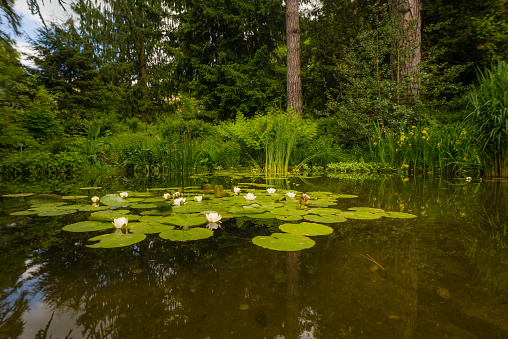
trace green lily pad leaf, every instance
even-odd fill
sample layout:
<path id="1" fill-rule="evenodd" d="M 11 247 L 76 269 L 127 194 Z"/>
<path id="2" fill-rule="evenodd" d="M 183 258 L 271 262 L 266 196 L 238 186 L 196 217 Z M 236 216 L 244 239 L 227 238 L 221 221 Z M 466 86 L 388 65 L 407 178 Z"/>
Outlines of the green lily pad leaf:
<path id="1" fill-rule="evenodd" d="M 128 210 L 125 214 L 123 210 L 114 211 L 108 210 L 109 211 L 104 211 L 92 213 L 89 218 L 90 221 L 98 221 L 105 222 L 110 221 L 111 223 L 114 219 L 122 217 L 125 217 L 130 221 L 138 220 L 142 217 L 139 215 L 131 215 L 126 213 L 130 212 Z"/>
<path id="2" fill-rule="evenodd" d="M 281 207 L 271 210 L 271 214 L 272 213 L 276 215 L 287 215 L 285 216 L 294 215 L 298 215 L 302 216 L 307 214 L 309 213 L 305 210 L 300 210 L 286 206 L 287 207 Z"/>
<path id="3" fill-rule="evenodd" d="M 155 222 L 141 222 L 137 223 L 133 223 L 129 225 L 130 229 L 131 232 L 136 233 L 142 233 L 146 234 L 159 233 L 167 231 L 174 229 L 174 226 L 165 225 Z"/>
<path id="4" fill-rule="evenodd" d="M 29 199 L 29 203 L 32 204 L 36 205 L 43 204 L 49 204 L 61 202 L 63 201 L 62 197 L 60 195 L 52 194 L 39 194 L 34 196 L 33 196 Z"/>
<path id="5" fill-rule="evenodd" d="M 147 198 L 151 198 L 152 196 L 152 194 L 148 192 L 129 192 L 128 190 L 128 197 L 136 198 L 140 198 L 142 197 Z"/>
<path id="6" fill-rule="evenodd" d="M 156 198 L 152 197 L 150 198 L 146 198 L 145 197 L 144 202 L 150 203 L 161 202 L 165 202 L 166 200 L 162 198 Z"/>
<path id="7" fill-rule="evenodd" d="M 276 217 L 277 216 L 270 212 L 265 212 L 263 213 L 245 214 L 247 216 L 251 218 L 262 219 L 271 219 Z"/>
<path id="8" fill-rule="evenodd" d="M 35 193 L 17 193 L 15 194 L 7 194 L 1 196 L 3 197 L 27 197 L 35 195 Z"/>
<path id="9" fill-rule="evenodd" d="M 37 215 L 43 217 L 48 216 L 46 217 L 53 216 L 59 216 L 71 214 L 77 212 L 77 210 L 55 210 L 51 211 L 47 211 L 41 212 Z"/>
<path id="10" fill-rule="evenodd" d="M 170 224 L 178 226 L 183 226 L 185 225 L 190 226 L 194 226 L 203 224 L 207 222 L 207 218 L 203 215 L 195 214 L 187 215 L 181 214 L 177 214 L 177 215 L 165 217 L 159 222 L 166 224 Z"/>
<path id="11" fill-rule="evenodd" d="M 309 214 L 304 216 L 304 219 L 315 222 L 324 223 L 336 223 L 343 222 L 347 221 L 347 219 L 340 215 L 332 215 L 334 214 L 328 215 L 313 215 Z"/>
<path id="12" fill-rule="evenodd" d="M 103 188 L 101 187 L 82 187 L 79 189 L 84 190 L 97 190 Z"/>
<path id="13" fill-rule="evenodd" d="M 284 221 L 297 221 L 302 219 L 304 217 L 297 215 L 276 215 L 276 219 Z"/>
<path id="14" fill-rule="evenodd" d="M 266 248 L 279 251 L 299 251 L 314 246 L 315 242 L 311 239 L 307 237 L 295 234 L 287 233 L 274 233 L 270 236 L 258 236 L 253 238 L 252 242 L 257 245 Z"/>
<path id="15" fill-rule="evenodd" d="M 95 207 L 92 205 L 85 205 L 77 208 L 79 212 L 80 211 L 100 211 L 108 209 L 108 207 L 106 206 L 101 206 Z"/>
<path id="16" fill-rule="evenodd" d="M 356 198 L 359 196 L 355 195 L 341 194 L 336 197 L 338 198 Z"/>
<path id="17" fill-rule="evenodd" d="M 350 210 L 360 212 L 364 212 L 382 214 L 383 216 L 386 212 L 385 210 L 376 208 L 364 207 L 352 207 L 348 209 Z"/>
<path id="18" fill-rule="evenodd" d="M 110 222 L 88 221 L 81 221 L 83 222 L 79 222 L 68 225 L 62 228 L 63 230 L 71 232 L 82 232 L 95 231 L 109 229 L 114 227 Z"/>
<path id="19" fill-rule="evenodd" d="M 126 206 L 130 204 L 128 201 L 118 196 L 114 195 L 107 195 L 100 198 L 100 202 L 106 205 L 111 206 L 115 206 L 119 207 L 122 206 Z"/>
<path id="20" fill-rule="evenodd" d="M 326 207 L 331 206 L 336 204 L 336 202 L 334 202 L 327 200 L 308 200 L 306 203 L 307 206 L 312 207 Z"/>
<path id="21" fill-rule="evenodd" d="M 146 235 L 142 233 L 131 233 L 127 234 L 119 233 L 111 233 L 113 234 L 99 235 L 88 240 L 93 241 L 99 241 L 98 243 L 91 245 L 87 245 L 87 247 L 94 248 L 112 248 L 128 246 L 139 242 L 145 239 Z"/>
<path id="22" fill-rule="evenodd" d="M 160 238 L 167 239 L 173 241 L 181 241 L 196 240 L 208 238 L 213 235 L 213 231 L 205 228 L 192 228 L 186 231 L 182 230 L 171 230 L 160 233 Z"/>
<path id="23" fill-rule="evenodd" d="M 147 203 L 145 204 L 131 204 L 129 207 L 136 209 L 144 209 L 155 208 L 158 206 L 155 204 L 151 203 Z"/>
<path id="24" fill-rule="evenodd" d="M 22 211 L 14 212 L 10 213 L 10 215 L 20 216 L 25 215 L 34 215 L 39 213 L 41 212 L 37 211 L 25 210 L 26 211 Z"/>
<path id="25" fill-rule="evenodd" d="M 308 213 L 313 214 L 323 215 L 324 214 L 337 214 L 343 212 L 339 209 L 333 208 L 311 208 L 307 210 Z"/>
<path id="26" fill-rule="evenodd" d="M 131 198 L 127 197 L 129 198 L 125 198 L 125 200 L 131 203 L 135 203 L 140 202 L 142 201 L 147 202 L 145 198 Z"/>
<path id="27" fill-rule="evenodd" d="M 298 224 L 292 223 L 288 223 L 280 225 L 279 228 L 281 231 L 293 234 L 308 236 L 314 236 L 331 234 L 333 231 L 333 229 L 327 226 L 321 224 L 313 223 L 303 222 Z"/>
<path id="28" fill-rule="evenodd" d="M 417 216 L 412 214 L 401 212 L 386 212 L 386 217 L 395 218 L 405 219 L 416 218 Z"/>
<path id="29" fill-rule="evenodd" d="M 89 196 L 82 195 L 78 195 L 76 196 L 63 196 L 62 199 L 65 200 L 70 200 L 87 199 L 88 197 Z"/>
<path id="30" fill-rule="evenodd" d="M 164 219 L 164 216 L 155 216 L 145 215 L 147 216 L 143 216 L 138 220 L 141 222 L 146 222 L 150 223 L 155 222 L 159 222 Z"/>
<path id="31" fill-rule="evenodd" d="M 378 219 L 382 217 L 383 216 L 378 213 L 360 212 L 342 212 L 340 215 L 348 219 L 356 219 L 367 220 Z"/>

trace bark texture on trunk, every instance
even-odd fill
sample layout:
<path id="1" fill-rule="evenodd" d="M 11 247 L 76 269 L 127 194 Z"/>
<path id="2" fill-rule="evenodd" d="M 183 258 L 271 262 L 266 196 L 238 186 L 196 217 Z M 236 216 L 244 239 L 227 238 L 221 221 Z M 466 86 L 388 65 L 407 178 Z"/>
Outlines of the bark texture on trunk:
<path id="1" fill-rule="evenodd" d="M 287 97 L 288 109 L 292 109 L 296 115 L 300 115 L 302 111 L 302 96 L 301 73 L 300 50 L 300 39 L 299 16 L 299 0 L 286 0 L 286 23 L 287 45 Z"/>
<path id="2" fill-rule="evenodd" d="M 402 77 L 406 77 L 410 80 L 407 90 L 408 94 L 412 94 L 413 96 L 417 96 L 420 88 L 421 80 L 419 66 L 421 59 L 421 31 L 422 19 L 421 14 L 422 4 L 422 0 L 389 0 L 390 11 L 399 23 L 400 30 L 399 34 L 401 38 L 396 48 L 397 52 L 391 56 L 392 66 L 398 80 Z"/>

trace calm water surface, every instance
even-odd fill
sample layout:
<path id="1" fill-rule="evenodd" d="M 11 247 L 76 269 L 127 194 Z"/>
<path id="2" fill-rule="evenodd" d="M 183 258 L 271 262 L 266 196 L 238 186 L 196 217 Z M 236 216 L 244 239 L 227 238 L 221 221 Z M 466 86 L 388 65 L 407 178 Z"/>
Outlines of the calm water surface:
<path id="1" fill-rule="evenodd" d="M 247 218 L 224 221 L 211 239 L 174 243 L 151 234 L 142 243 L 118 249 L 92 249 L 85 246 L 89 238 L 101 232 L 71 233 L 60 230 L 67 224 L 87 219 L 85 212 L 60 217 L 10 216 L 11 212 L 27 208 L 29 203 L 24 198 L 0 198 L 0 338 L 359 338 L 508 338 L 508 235 L 508 182 L 467 182 L 462 179 L 381 177 L 344 175 L 337 178 L 320 178 L 298 181 L 300 190 L 355 194 L 359 198 L 338 200 L 336 208 L 373 207 L 416 214 L 416 219 L 351 220 L 333 225 L 334 234 L 312 238 L 317 242 L 313 248 L 297 252 L 278 252 L 259 247 L 251 243 L 252 237 L 274 233 L 282 222 L 275 219 L 256 220 Z M 5 182 L 0 185 L 1 194 L 32 191 L 36 193 L 83 194 L 76 183 L 54 185 L 35 183 L 14 184 Z M 165 183 L 115 181 L 104 184 L 101 194 L 126 189 L 142 191 Z M 229 178 L 221 178 L 226 188 Z M 368 260 L 369 256 L 383 267 Z"/>

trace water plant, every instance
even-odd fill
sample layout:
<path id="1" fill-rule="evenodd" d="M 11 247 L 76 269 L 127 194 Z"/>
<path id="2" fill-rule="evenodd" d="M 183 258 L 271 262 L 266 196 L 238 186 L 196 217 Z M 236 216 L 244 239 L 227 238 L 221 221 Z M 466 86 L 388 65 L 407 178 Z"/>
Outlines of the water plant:
<path id="1" fill-rule="evenodd" d="M 508 64 L 505 60 L 495 63 L 488 69 L 478 72 L 478 85 L 474 86 L 469 96 L 473 111 L 467 118 L 475 127 L 475 135 L 479 142 L 481 150 L 480 155 L 484 168 L 486 177 L 508 177 Z"/>
<path id="2" fill-rule="evenodd" d="M 91 232 L 113 230 L 115 232 L 94 236 L 89 240 L 98 242 L 87 246 L 94 248 L 108 248 L 128 246 L 144 240 L 147 234 L 159 233 L 161 238 L 173 241 L 186 241 L 203 239 L 211 237 L 221 221 L 232 218 L 279 219 L 283 223 L 277 228 L 284 233 L 276 232 L 267 236 L 259 236 L 252 239 L 253 243 L 266 248 L 282 251 L 297 251 L 314 246 L 314 241 L 307 237 L 329 234 L 333 232 L 332 228 L 321 223 L 334 224 L 344 222 L 348 219 L 375 219 L 383 217 L 400 218 L 411 218 L 416 216 L 405 213 L 387 212 L 381 209 L 367 208 L 358 208 L 345 211 L 335 208 L 325 208 L 337 204 L 337 199 L 355 197 L 351 195 L 334 194 L 329 192 L 302 192 L 282 190 L 277 193 L 269 193 L 264 190 L 244 188 L 249 191 L 245 196 L 222 196 L 215 199 L 213 190 L 203 190 L 198 187 L 188 187 L 181 195 L 200 193 L 204 200 L 186 202 L 186 198 L 173 195 L 172 201 L 148 192 L 126 192 L 104 195 L 99 198 L 100 203 L 88 204 L 89 197 L 64 197 L 57 195 L 32 195 L 29 201 L 31 205 L 29 209 L 11 213 L 11 215 L 25 216 L 36 215 L 42 217 L 59 216 L 81 212 L 91 212 L 87 220 L 77 222 L 64 226 L 63 230 L 71 232 Z M 306 196 L 307 205 L 300 204 L 295 196 Z M 77 200 L 73 205 L 65 202 Z M 139 214 L 131 214 L 140 210 Z M 307 221 L 301 222 L 304 217 Z"/>

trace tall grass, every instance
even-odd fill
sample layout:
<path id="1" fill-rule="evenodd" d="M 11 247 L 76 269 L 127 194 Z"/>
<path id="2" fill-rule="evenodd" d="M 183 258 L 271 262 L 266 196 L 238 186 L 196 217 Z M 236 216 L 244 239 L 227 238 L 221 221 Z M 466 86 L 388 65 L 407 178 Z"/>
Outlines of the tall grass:
<path id="1" fill-rule="evenodd" d="M 385 133 L 380 125 L 376 125 L 374 134 L 369 141 L 370 152 L 374 159 L 384 165 L 403 170 L 410 170 L 437 173 L 464 171 L 478 169 L 480 165 L 477 146 L 468 129 L 457 125 L 439 127 L 435 126 L 413 126 L 407 131 Z"/>
<path id="2" fill-rule="evenodd" d="M 469 98 L 473 108 L 473 112 L 468 116 L 468 120 L 476 127 L 476 135 L 481 147 L 480 154 L 484 167 L 486 177 L 508 177 L 508 63 L 504 61 L 499 61 L 483 72 L 478 71 L 478 85 L 472 88 Z"/>

